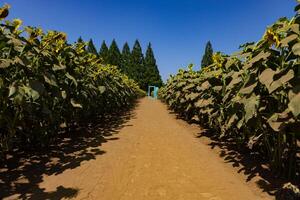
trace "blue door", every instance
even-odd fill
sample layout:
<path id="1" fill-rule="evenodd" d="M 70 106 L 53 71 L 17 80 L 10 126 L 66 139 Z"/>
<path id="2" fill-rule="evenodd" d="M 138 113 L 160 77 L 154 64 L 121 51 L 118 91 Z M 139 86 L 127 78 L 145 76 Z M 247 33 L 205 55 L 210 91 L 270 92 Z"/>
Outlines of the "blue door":
<path id="1" fill-rule="evenodd" d="M 148 97 L 152 98 L 157 99 L 158 95 L 158 90 L 159 88 L 155 86 L 148 86 Z M 151 91 L 153 91 L 153 95 L 152 96 Z"/>

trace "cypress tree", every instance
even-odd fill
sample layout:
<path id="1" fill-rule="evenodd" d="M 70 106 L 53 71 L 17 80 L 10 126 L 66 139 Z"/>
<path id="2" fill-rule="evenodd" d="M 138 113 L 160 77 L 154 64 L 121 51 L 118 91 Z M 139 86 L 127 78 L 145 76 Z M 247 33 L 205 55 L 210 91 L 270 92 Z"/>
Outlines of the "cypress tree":
<path id="1" fill-rule="evenodd" d="M 141 88 L 142 89 L 146 90 L 147 84 L 145 80 L 145 73 L 144 58 L 140 44 L 138 40 L 136 40 L 133 47 L 131 55 L 132 66 L 132 78 L 137 81 Z"/>
<path id="2" fill-rule="evenodd" d="M 147 81 L 147 87 L 150 85 L 154 85 L 159 87 L 162 86 L 162 80 L 160 75 L 159 72 L 154 55 L 151 45 L 151 43 L 149 43 L 147 48 L 145 57 L 146 77 L 145 77 Z"/>
<path id="3" fill-rule="evenodd" d="M 123 47 L 122 52 L 122 59 L 121 66 L 122 66 L 121 68 L 124 74 L 125 73 L 128 77 L 132 78 L 131 65 L 131 55 L 130 48 L 127 42 L 126 42 Z"/>
<path id="4" fill-rule="evenodd" d="M 213 49 L 210 41 L 208 41 L 205 48 L 205 52 L 202 59 L 201 63 L 201 67 L 205 67 L 208 66 L 213 63 L 213 58 L 212 60 L 213 53 Z"/>
<path id="5" fill-rule="evenodd" d="M 103 63 L 108 64 L 108 48 L 104 40 L 103 41 L 101 45 L 100 51 L 99 52 L 99 56 L 102 58 L 103 62 Z"/>
<path id="6" fill-rule="evenodd" d="M 121 68 L 121 54 L 116 42 L 114 38 L 113 40 L 108 51 L 108 60 L 107 62 L 112 65 L 119 66 L 117 67 Z"/>
<path id="7" fill-rule="evenodd" d="M 77 43 L 83 43 L 84 42 L 81 36 L 80 36 L 77 41 Z"/>
<path id="8" fill-rule="evenodd" d="M 87 50 L 88 52 L 93 54 L 98 55 L 97 50 L 94 44 L 92 39 L 90 39 L 87 46 Z"/>

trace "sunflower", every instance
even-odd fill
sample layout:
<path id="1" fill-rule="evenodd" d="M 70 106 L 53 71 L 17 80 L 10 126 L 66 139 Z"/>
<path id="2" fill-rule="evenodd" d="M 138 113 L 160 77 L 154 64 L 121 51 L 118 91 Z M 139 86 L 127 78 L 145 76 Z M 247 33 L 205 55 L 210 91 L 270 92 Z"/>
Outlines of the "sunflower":
<path id="1" fill-rule="evenodd" d="M 0 20 L 1 20 L 7 17 L 9 13 L 9 11 L 10 5 L 6 4 L 1 8 L 0 9 Z"/>
<path id="2" fill-rule="evenodd" d="M 269 29 L 268 28 L 263 37 L 263 38 L 266 42 L 267 41 L 270 46 L 274 44 L 275 44 L 276 47 L 279 47 L 280 43 L 279 37 L 278 36 L 273 30 Z"/>
<path id="3" fill-rule="evenodd" d="M 213 61 L 213 63 L 215 63 L 217 67 L 221 68 L 224 61 L 224 59 L 221 54 L 220 52 L 216 52 L 218 53 L 214 53 L 212 57 Z"/>
<path id="4" fill-rule="evenodd" d="M 14 25 L 16 31 L 22 24 L 22 20 L 18 19 L 14 19 L 13 21 L 13 25 Z"/>

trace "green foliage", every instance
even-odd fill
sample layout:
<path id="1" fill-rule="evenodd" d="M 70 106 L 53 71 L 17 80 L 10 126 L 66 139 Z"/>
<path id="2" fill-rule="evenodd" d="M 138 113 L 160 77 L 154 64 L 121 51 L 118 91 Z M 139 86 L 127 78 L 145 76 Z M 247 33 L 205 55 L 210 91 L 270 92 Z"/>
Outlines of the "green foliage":
<path id="1" fill-rule="evenodd" d="M 213 49 L 210 41 L 208 41 L 205 48 L 205 52 L 202 58 L 201 65 L 201 67 L 206 67 L 212 64 L 213 64 L 212 55 L 213 57 Z"/>
<path id="2" fill-rule="evenodd" d="M 130 105 L 140 95 L 144 94 L 139 88 L 137 84 L 119 71 L 116 67 L 102 64 L 102 60 L 98 59 L 96 55 L 89 53 L 85 50 L 86 47 L 84 43 L 68 44 L 66 40 L 66 34 L 54 31 L 50 31 L 45 34 L 40 28 L 26 27 L 24 31 L 18 29 L 21 24 L 20 19 L 0 25 L 0 145 L 0 152 L 9 149 L 12 142 L 17 141 L 39 145 L 46 144 L 49 140 L 54 139 L 56 135 L 69 128 L 77 124 L 83 119 L 89 119 L 115 112 Z"/>
<path id="3" fill-rule="evenodd" d="M 115 40 L 113 40 L 108 51 L 107 63 L 108 63 L 112 65 L 117 66 L 120 70 L 121 66 L 121 54 L 119 49 Z"/>
<path id="4" fill-rule="evenodd" d="M 161 77 L 159 73 L 158 66 L 157 68 L 156 62 L 153 51 L 151 45 L 151 43 L 149 43 L 146 51 L 145 60 L 145 66 L 146 70 L 145 74 L 145 78 L 147 86 L 146 87 L 149 85 L 154 85 L 158 87 L 160 87 L 162 86 L 162 82 Z"/>
<path id="5" fill-rule="evenodd" d="M 80 36 L 77 41 L 77 43 L 84 43 L 84 42 L 81 36 Z"/>
<path id="6" fill-rule="evenodd" d="M 131 57 L 132 67 L 131 65 L 132 71 L 131 77 L 138 82 L 138 83 L 143 90 L 146 90 L 147 84 L 146 86 L 145 77 L 145 70 L 146 72 L 144 65 L 144 57 L 142 51 L 142 49 L 138 40 L 136 40 L 131 53 Z"/>
<path id="7" fill-rule="evenodd" d="M 129 77 L 136 81 L 143 90 L 147 90 L 148 85 L 155 85 L 160 87 L 162 85 L 162 81 L 159 72 L 150 42 L 147 49 L 145 59 L 144 57 L 141 46 L 138 40 L 136 40 L 131 52 L 127 41 L 124 45 L 121 53 L 115 40 L 113 40 L 111 44 L 109 50 L 107 47 L 104 40 L 100 50 L 99 55 L 103 62 L 104 63 L 116 66 L 125 74 Z"/>
<path id="8" fill-rule="evenodd" d="M 99 55 L 102 60 L 103 63 L 108 64 L 108 51 L 109 51 L 107 46 L 105 42 L 106 41 L 103 41 L 100 48 Z"/>
<path id="9" fill-rule="evenodd" d="M 126 42 L 123 47 L 122 52 L 121 68 L 122 71 L 131 78 L 134 78 L 131 75 L 132 73 L 130 65 L 131 67 L 131 53 L 130 48 L 127 42 Z"/>
<path id="10" fill-rule="evenodd" d="M 299 157 L 297 157 L 297 150 L 300 137 L 300 61 L 299 55 L 300 37 L 300 15 L 298 14 L 290 20 L 283 17 L 267 29 L 262 39 L 255 44 L 251 43 L 243 45 L 240 53 L 230 56 L 223 55 L 219 52 L 213 55 L 213 63 L 197 72 L 190 67 L 189 70 L 179 70 L 178 74 L 170 77 L 165 87 L 160 90 L 159 95 L 170 107 L 188 120 L 194 119 L 204 126 L 214 130 L 213 132 L 221 139 L 235 141 L 237 145 L 246 146 L 250 149 L 260 152 L 269 161 L 271 169 L 292 179 L 299 173 Z"/>
<path id="11" fill-rule="evenodd" d="M 87 52 L 91 53 L 95 55 L 99 55 L 98 54 L 97 50 L 94 44 L 92 39 L 90 39 L 87 46 Z"/>

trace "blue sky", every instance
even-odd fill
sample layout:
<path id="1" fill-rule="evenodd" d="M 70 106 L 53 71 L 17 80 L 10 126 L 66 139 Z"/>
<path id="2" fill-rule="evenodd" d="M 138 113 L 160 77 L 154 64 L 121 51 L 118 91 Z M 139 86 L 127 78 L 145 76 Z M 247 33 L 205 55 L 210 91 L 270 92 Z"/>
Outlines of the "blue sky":
<path id="1" fill-rule="evenodd" d="M 0 0 L 1 4 L 8 3 L 12 6 L 9 19 L 18 18 L 23 20 L 25 25 L 38 26 L 47 29 L 62 31 L 67 33 L 69 42 L 73 42 L 81 35 L 85 41 L 92 38 L 98 49 L 103 39 L 109 44 L 114 37 L 121 48 L 126 40 L 132 46 L 135 39 L 139 39 L 144 51 L 148 42 L 152 43 L 158 66 L 164 81 L 171 74 L 176 73 L 178 69 L 193 62 L 198 69 L 202 57 L 206 42 L 210 40 L 215 51 L 221 51 L 229 54 L 237 50 L 240 44 L 252 41 L 256 41 L 261 38 L 266 27 L 274 22 L 280 17 L 285 16 L 290 17 L 294 15 L 293 9 L 296 4 L 296 0 L 183 0 L 179 1 L 173 0 L 122 0 L 9 0 Z"/>

